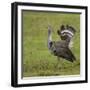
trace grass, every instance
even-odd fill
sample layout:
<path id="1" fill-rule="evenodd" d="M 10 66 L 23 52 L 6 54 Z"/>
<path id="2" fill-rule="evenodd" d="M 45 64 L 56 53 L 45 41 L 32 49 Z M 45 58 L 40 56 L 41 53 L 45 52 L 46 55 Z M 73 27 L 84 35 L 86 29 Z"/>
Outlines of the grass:
<path id="1" fill-rule="evenodd" d="M 75 75 L 80 74 L 80 14 L 63 13 L 49 12 L 43 12 L 27 11 L 23 11 L 22 15 L 23 21 L 22 25 L 23 27 L 23 56 L 23 77 L 41 76 L 45 76 L 68 75 Z M 77 60 L 73 63 L 70 63 L 69 61 L 62 59 L 59 61 L 58 62 L 57 57 L 50 53 L 47 46 L 47 28 L 49 24 L 51 24 L 53 28 L 53 40 L 55 41 L 60 40 L 60 39 L 57 34 L 57 30 L 59 29 L 62 24 L 68 24 L 74 26 L 77 32 L 76 33 L 73 39 L 74 43 L 72 50 L 72 51 L 75 55 Z"/>

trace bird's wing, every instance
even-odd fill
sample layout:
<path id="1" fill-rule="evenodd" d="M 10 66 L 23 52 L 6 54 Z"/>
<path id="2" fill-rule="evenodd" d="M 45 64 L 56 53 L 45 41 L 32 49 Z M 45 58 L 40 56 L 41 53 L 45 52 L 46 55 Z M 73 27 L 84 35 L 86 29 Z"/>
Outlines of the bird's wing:
<path id="1" fill-rule="evenodd" d="M 62 48 L 64 47 L 60 47 L 56 49 L 57 55 L 59 57 L 61 57 L 72 62 L 75 60 L 76 60 L 76 59 L 72 52 L 69 48 L 64 48 L 66 47 Z"/>
<path id="2" fill-rule="evenodd" d="M 66 50 L 67 55 L 71 58 L 73 59 L 71 60 L 76 60 L 76 59 L 73 53 L 72 52 L 68 47 Z"/>
<path id="3" fill-rule="evenodd" d="M 72 38 L 74 35 L 76 31 L 74 28 L 74 27 L 67 25 L 66 28 L 63 24 L 60 29 L 61 30 L 57 30 L 57 34 L 60 36 L 61 40 L 63 40 L 72 39 Z"/>

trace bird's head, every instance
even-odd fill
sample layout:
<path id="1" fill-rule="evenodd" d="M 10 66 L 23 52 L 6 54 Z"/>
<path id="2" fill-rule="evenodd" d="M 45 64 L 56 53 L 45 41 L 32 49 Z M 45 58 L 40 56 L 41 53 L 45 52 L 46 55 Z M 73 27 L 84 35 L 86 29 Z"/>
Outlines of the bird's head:
<path id="1" fill-rule="evenodd" d="M 52 30 L 52 29 L 51 25 L 48 25 L 48 34 L 51 34 Z"/>

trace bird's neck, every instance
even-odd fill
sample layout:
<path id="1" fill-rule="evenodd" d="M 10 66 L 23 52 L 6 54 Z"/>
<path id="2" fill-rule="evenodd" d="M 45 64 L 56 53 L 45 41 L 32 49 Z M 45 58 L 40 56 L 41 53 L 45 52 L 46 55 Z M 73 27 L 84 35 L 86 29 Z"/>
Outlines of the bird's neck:
<path id="1" fill-rule="evenodd" d="M 48 35 L 48 41 L 52 42 L 50 41 L 52 41 L 52 36 L 50 32 Z"/>
<path id="2" fill-rule="evenodd" d="M 50 45 L 52 41 L 52 37 L 51 32 L 48 32 L 48 47 L 50 50 L 51 46 L 52 45 Z"/>

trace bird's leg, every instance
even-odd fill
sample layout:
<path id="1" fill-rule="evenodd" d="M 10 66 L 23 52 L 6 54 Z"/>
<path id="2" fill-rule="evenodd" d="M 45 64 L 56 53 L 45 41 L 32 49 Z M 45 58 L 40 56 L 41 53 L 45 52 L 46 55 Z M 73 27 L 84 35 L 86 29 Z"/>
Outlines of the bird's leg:
<path id="1" fill-rule="evenodd" d="M 59 56 L 58 58 L 57 56 L 58 62 L 60 60 Z"/>
<path id="2" fill-rule="evenodd" d="M 55 66 L 55 69 L 58 69 L 59 60 L 58 56 L 57 58 Z"/>
<path id="3" fill-rule="evenodd" d="M 58 65 L 57 67 L 59 68 L 57 69 L 62 69 L 64 65 L 63 60 L 60 59 L 60 57 L 58 57 L 58 63 L 57 61 Z"/>
<path id="4" fill-rule="evenodd" d="M 60 65 L 59 67 L 60 61 L 60 57 L 57 57 L 58 61 L 57 62 L 57 66 L 59 70 L 61 67 Z"/>

